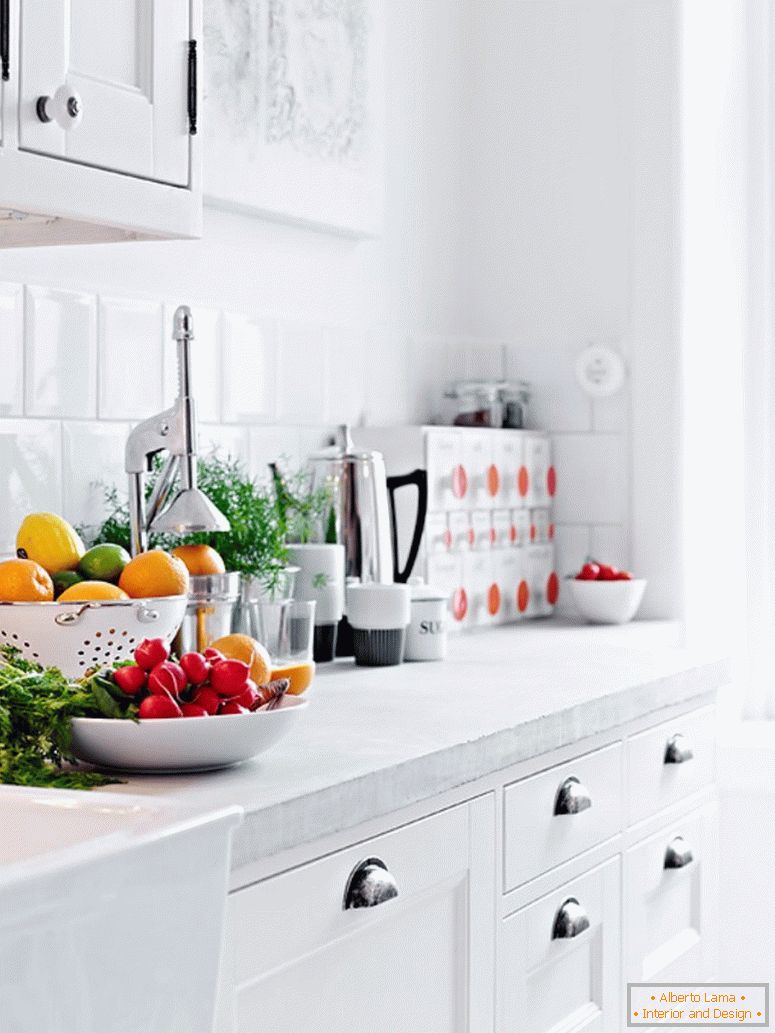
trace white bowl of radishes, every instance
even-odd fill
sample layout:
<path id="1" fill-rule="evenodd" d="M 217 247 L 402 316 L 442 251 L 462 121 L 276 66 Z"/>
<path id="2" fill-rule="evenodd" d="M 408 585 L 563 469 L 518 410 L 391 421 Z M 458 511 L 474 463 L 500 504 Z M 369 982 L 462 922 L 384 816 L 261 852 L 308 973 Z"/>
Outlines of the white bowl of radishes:
<path id="1" fill-rule="evenodd" d="M 206 650 L 204 654 L 190 653 L 175 660 L 164 639 L 144 640 L 134 651 L 134 660 L 102 669 L 84 679 L 83 686 L 93 697 L 95 716 L 72 719 L 72 754 L 80 760 L 105 768 L 141 772 L 178 772 L 211 770 L 234 765 L 265 752 L 285 736 L 306 710 L 309 703 L 295 696 L 287 696 L 288 679 L 279 679 L 259 685 L 249 676 L 257 670 L 268 671 L 267 664 L 252 668 L 240 660 L 225 657 L 216 650 Z"/>
<path id="2" fill-rule="evenodd" d="M 647 583 L 646 579 L 635 578 L 630 572 L 618 570 L 614 566 L 588 561 L 576 575 L 568 579 L 567 584 L 575 606 L 581 616 L 591 623 L 606 624 L 625 624 L 634 618 L 642 601 Z"/>

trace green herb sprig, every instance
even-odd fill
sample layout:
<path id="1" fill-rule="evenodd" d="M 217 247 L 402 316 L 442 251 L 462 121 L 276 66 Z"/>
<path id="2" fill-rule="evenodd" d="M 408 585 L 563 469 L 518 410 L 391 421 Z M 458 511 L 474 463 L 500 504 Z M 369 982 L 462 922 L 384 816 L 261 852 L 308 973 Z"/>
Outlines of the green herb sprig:
<path id="1" fill-rule="evenodd" d="M 33 662 L 25 660 L 16 648 L 5 646 L 0 649 L 0 782 L 15 785 L 79 789 L 88 789 L 117 782 L 115 778 L 89 771 L 71 770 L 65 766 L 73 762 L 71 736 L 71 720 L 75 717 L 136 717 L 136 708 L 114 697 L 108 686 L 115 690 L 112 680 L 98 673 L 81 682 L 68 680 L 57 668 L 45 669 Z"/>
<path id="2" fill-rule="evenodd" d="M 270 586 L 276 583 L 287 562 L 285 533 L 271 487 L 249 477 L 239 460 L 228 456 L 224 458 L 217 453 L 198 462 L 198 485 L 230 522 L 231 531 L 216 533 L 202 533 L 185 536 L 152 536 L 150 546 L 167 549 L 183 544 L 207 544 L 217 550 L 223 558 L 227 571 L 238 572 L 247 577 L 257 577 Z M 96 532 L 83 528 L 84 536 L 94 544 L 111 543 L 130 548 L 130 534 L 127 499 L 115 486 L 105 486 L 103 490 L 108 515 Z M 146 492 L 150 496 L 161 466 L 157 460 L 146 484 Z"/>

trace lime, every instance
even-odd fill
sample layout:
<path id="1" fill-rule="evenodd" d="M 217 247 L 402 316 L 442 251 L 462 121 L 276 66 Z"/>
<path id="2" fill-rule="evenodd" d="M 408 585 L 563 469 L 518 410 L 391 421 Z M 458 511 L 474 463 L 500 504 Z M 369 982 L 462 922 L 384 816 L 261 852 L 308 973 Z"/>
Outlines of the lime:
<path id="1" fill-rule="evenodd" d="M 100 544 L 87 551 L 79 563 L 78 570 L 83 577 L 89 580 L 97 580 L 111 582 L 117 581 L 126 566 L 130 561 L 130 556 L 123 547 L 113 544 Z"/>
<path id="2" fill-rule="evenodd" d="M 57 598 L 65 591 L 69 588 L 82 582 L 85 579 L 76 571 L 65 570 L 56 573 L 52 576 L 55 598 Z"/>

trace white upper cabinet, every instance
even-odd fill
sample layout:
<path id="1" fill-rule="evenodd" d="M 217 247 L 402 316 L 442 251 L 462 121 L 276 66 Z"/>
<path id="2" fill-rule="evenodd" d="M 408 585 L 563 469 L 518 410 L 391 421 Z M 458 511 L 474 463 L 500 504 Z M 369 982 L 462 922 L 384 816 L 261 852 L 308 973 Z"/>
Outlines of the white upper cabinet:
<path id="1" fill-rule="evenodd" d="M 2 126 L 2 162 L 0 166 L 0 246 L 199 236 L 201 229 L 201 184 L 198 127 L 199 90 L 197 68 L 201 44 L 201 0 L 9 0 L 0 0 L 0 58 L 7 52 L 7 78 L 3 79 Z M 8 46 L 3 48 L 3 30 L 7 28 Z"/>
<path id="2" fill-rule="evenodd" d="M 21 0 L 21 43 L 20 148 L 83 164 L 178 185 L 189 183 L 189 130 L 187 112 L 187 70 L 190 33 L 189 0 L 40 0 Z"/>

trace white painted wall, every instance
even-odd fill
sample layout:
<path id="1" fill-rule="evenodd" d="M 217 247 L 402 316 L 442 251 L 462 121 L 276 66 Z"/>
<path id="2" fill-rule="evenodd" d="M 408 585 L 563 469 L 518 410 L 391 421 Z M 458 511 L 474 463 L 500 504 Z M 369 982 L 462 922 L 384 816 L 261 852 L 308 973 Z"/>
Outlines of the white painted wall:
<path id="1" fill-rule="evenodd" d="M 532 379 L 538 394 L 535 418 L 554 433 L 559 464 L 570 472 L 558 505 L 559 571 L 574 571 L 587 554 L 637 570 L 650 579 L 642 615 L 676 617 L 682 611 L 675 573 L 679 566 L 679 471 L 673 460 L 679 425 L 678 266 L 678 19 L 673 0 L 622 3 L 617 0 L 557 0 L 548 4 L 521 0 L 465 0 L 465 33 L 470 43 L 465 114 L 471 159 L 467 172 L 465 259 L 468 273 L 466 325 L 478 334 L 501 337 L 508 343 L 507 372 Z M 608 343 L 622 351 L 631 373 L 627 389 L 614 399 L 591 403 L 574 381 L 573 360 L 591 340 Z"/>
<path id="2" fill-rule="evenodd" d="M 387 12 L 386 221 L 381 239 L 360 241 L 208 209 L 203 241 L 99 246 L 7 252 L 0 255 L 0 281 L 85 291 L 96 311 L 95 346 L 67 321 L 38 334 L 18 315 L 10 288 L 3 356 L 10 373 L 0 402 L 6 461 L 0 472 L 0 488 L 12 502 L 0 524 L 0 549 L 8 547 L 9 530 L 24 507 L 45 504 L 83 520 L 95 497 L 84 482 L 88 463 L 68 462 L 69 421 L 80 415 L 78 440 L 99 439 L 103 466 L 120 468 L 120 441 L 136 412 L 110 405 L 127 377 L 138 380 L 137 395 L 151 400 L 166 372 L 162 336 L 169 332 L 169 308 L 184 301 L 208 308 L 213 355 L 231 372 L 206 415 L 207 433 L 258 469 L 279 450 L 302 456 L 340 419 L 375 423 L 424 421 L 436 413 L 445 380 L 479 374 L 524 376 L 535 385 L 531 423 L 554 433 L 560 481 L 557 516 L 558 570 L 570 574 L 589 553 L 650 577 L 645 616 L 676 616 L 682 612 L 681 461 L 681 322 L 680 205 L 679 7 L 671 0 L 421 0 L 390 0 Z M 573 357 L 592 338 L 620 347 L 630 370 L 629 388 L 615 399 L 592 403 L 580 392 L 572 374 Z M 65 405 L 40 403 L 37 374 L 74 384 Z M 115 317 L 106 330 L 104 300 L 140 298 L 122 310 L 132 325 L 124 336 Z M 54 451 L 48 464 L 31 443 L 37 441 Z M 81 381 L 84 405 L 72 407 Z"/>
<path id="3" fill-rule="evenodd" d="M 387 5 L 386 216 L 383 237 L 363 241 L 208 209 L 202 241 L 59 248 L 4 252 L 0 255 L 3 385 L 0 395 L 0 492 L 6 502 L 0 515 L 0 552 L 11 548 L 15 525 L 29 507 L 62 510 L 75 521 L 93 519 L 98 493 L 88 485 L 93 477 L 121 478 L 122 439 L 133 421 L 170 396 L 168 346 L 172 308 L 183 301 L 198 306 L 199 351 L 194 360 L 215 385 L 202 400 L 203 436 L 242 456 L 256 472 L 281 452 L 300 457 L 319 445 L 331 425 L 340 421 L 405 422 L 426 420 L 437 404 L 449 354 L 475 366 L 479 361 L 465 357 L 474 346 L 456 337 L 460 321 L 458 204 L 460 188 L 460 5 L 444 0 L 395 0 Z M 502 367 L 500 342 L 477 342 L 475 352 Z"/>

